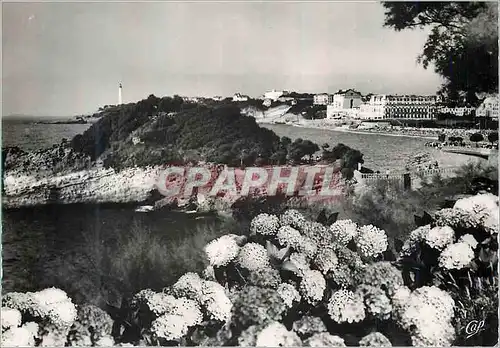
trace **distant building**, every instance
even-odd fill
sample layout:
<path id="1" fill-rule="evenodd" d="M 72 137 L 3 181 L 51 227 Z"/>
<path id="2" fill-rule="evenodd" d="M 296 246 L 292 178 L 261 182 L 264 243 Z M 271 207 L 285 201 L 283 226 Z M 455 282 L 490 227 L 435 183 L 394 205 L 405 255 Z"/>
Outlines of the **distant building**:
<path id="1" fill-rule="evenodd" d="M 359 117 L 363 119 L 370 119 L 374 120 L 387 119 L 434 119 L 437 112 L 437 96 L 399 95 L 373 95 L 369 102 L 360 106 L 360 110 Z"/>
<path id="2" fill-rule="evenodd" d="M 329 102 L 327 108 L 327 118 L 333 118 L 350 117 L 357 118 L 362 101 L 361 99 L 362 97 L 360 93 L 352 89 L 344 90 L 339 91 L 332 96 L 329 97 Z"/>
<path id="3" fill-rule="evenodd" d="M 204 99 L 200 97 L 182 97 L 183 101 L 188 102 L 193 102 L 197 103 L 202 101 Z"/>
<path id="4" fill-rule="evenodd" d="M 320 93 L 322 94 L 318 94 L 314 95 L 313 100 L 313 104 L 316 105 L 327 105 L 329 102 L 329 94 L 325 93 Z"/>
<path id="5" fill-rule="evenodd" d="M 211 98 L 215 101 L 222 101 L 224 98 L 221 96 L 215 96 Z"/>
<path id="6" fill-rule="evenodd" d="M 263 103 L 264 106 L 269 107 L 272 105 L 272 100 L 270 99 L 265 99 Z"/>
<path id="7" fill-rule="evenodd" d="M 238 93 L 234 94 L 232 101 L 234 102 L 241 101 L 248 101 L 249 97 L 245 95 L 239 94 L 241 93 Z"/>
<path id="8" fill-rule="evenodd" d="M 479 117 L 489 117 L 493 119 L 498 119 L 499 111 L 499 107 L 498 96 L 492 96 L 485 98 L 485 99 L 482 103 L 476 110 L 476 116 Z"/>
<path id="9" fill-rule="evenodd" d="M 264 94 L 264 99 L 270 99 L 273 101 L 277 101 L 278 99 L 279 98 L 285 94 L 283 91 L 276 91 L 274 88 L 273 90 Z"/>
<path id="10" fill-rule="evenodd" d="M 288 102 L 292 101 L 295 99 L 292 97 L 282 96 L 278 98 L 278 101 L 281 102 L 285 103 Z"/>
<path id="11" fill-rule="evenodd" d="M 441 107 L 437 109 L 438 113 L 448 114 L 452 114 L 456 116 L 462 117 L 464 116 L 471 115 L 474 111 L 475 109 L 471 107 Z"/>

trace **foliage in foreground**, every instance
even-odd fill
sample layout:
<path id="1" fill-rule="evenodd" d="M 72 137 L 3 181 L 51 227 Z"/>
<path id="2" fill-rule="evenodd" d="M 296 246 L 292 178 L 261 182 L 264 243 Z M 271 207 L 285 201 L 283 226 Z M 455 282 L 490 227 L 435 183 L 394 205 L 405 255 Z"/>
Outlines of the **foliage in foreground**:
<path id="1" fill-rule="evenodd" d="M 262 213 L 252 219 L 249 237 L 226 234 L 210 242 L 203 248 L 210 265 L 200 274 L 188 272 L 162 291 L 142 290 L 107 315 L 95 307 L 75 306 L 61 290 L 49 289 L 36 293 L 9 293 L 2 300 L 2 345 L 38 345 L 46 343 L 76 345 L 118 344 L 168 345 L 315 346 L 341 346 L 350 345 L 373 346 L 408 345 L 443 346 L 468 344 L 463 325 L 469 320 L 497 320 L 497 269 L 498 197 L 490 194 L 481 194 L 458 200 L 453 208 L 443 209 L 421 221 L 421 226 L 411 233 L 394 263 L 386 261 L 388 242 L 386 232 L 371 225 L 360 226 L 349 220 L 338 220 L 332 223 L 309 221 L 296 210 L 288 210 L 279 216 Z M 476 334 L 474 343 L 484 345 L 497 343 L 496 326 L 489 326 L 486 331 Z"/>
<path id="2" fill-rule="evenodd" d="M 445 79 L 442 90 L 452 102 L 455 107 L 465 94 L 468 103 L 476 105 L 478 101 L 476 93 L 498 93 L 498 3 L 485 2 L 392 2 L 382 2 L 385 9 L 385 25 L 398 31 L 406 29 L 429 27 L 430 32 L 419 60 L 425 68 L 432 65 L 435 71 Z"/>
<path id="3" fill-rule="evenodd" d="M 164 238 L 165 236 L 155 233 L 140 223 L 133 224 L 129 230 L 119 229 L 106 231 L 106 237 L 97 231 L 84 236 L 84 241 L 72 249 L 65 251 L 49 262 L 43 271 L 44 277 L 38 281 L 39 286 L 54 286 L 64 289 L 76 303 L 88 303 L 105 308 L 108 304 L 119 306 L 122 300 L 145 288 L 160 290 L 166 285 L 173 282 L 184 273 L 191 271 L 197 272 L 203 270 L 207 264 L 203 249 L 206 243 L 226 233 L 239 233 L 241 228 L 230 219 L 217 221 L 197 226 L 194 230 L 178 239 L 174 238 L 166 225 L 168 242 Z"/>

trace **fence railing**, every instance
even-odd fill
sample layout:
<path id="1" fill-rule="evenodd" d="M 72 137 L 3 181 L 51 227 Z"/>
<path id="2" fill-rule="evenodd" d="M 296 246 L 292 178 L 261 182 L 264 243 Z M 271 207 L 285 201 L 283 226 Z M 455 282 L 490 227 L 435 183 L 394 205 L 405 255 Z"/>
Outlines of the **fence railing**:
<path id="1" fill-rule="evenodd" d="M 388 180 L 395 179 L 402 180 L 405 174 L 410 174 L 411 177 L 417 177 L 428 176 L 437 174 L 448 173 L 454 172 L 458 167 L 448 167 L 444 168 L 440 168 L 422 170 L 391 173 L 367 173 L 361 174 L 361 179 L 369 180 L 386 179 L 390 179 Z"/>

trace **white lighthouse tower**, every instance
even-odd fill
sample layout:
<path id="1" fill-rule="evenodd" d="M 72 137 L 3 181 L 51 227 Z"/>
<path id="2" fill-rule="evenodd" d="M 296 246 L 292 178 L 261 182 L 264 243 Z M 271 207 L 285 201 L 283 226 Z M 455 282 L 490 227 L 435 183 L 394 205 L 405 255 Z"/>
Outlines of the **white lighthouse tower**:
<path id="1" fill-rule="evenodd" d="M 119 86 L 118 97 L 118 105 L 121 105 L 122 103 L 122 85 L 120 82 Z"/>

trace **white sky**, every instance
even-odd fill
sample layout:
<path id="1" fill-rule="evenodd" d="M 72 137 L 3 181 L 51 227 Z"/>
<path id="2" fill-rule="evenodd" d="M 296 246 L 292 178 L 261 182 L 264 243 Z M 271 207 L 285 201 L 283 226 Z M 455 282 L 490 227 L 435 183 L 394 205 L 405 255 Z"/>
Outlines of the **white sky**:
<path id="1" fill-rule="evenodd" d="M 3 3 L 3 115 L 20 114 L 63 116 L 91 112 L 103 105 L 117 103 L 119 81 L 123 83 L 123 102 L 136 101 L 152 94 L 159 96 L 176 94 L 194 96 L 231 95 L 236 92 L 257 96 L 272 88 L 311 92 L 334 92 L 341 88 L 355 88 L 364 93 L 401 93 L 434 94 L 442 81 L 432 70 L 425 70 L 415 62 L 426 40 L 426 33 L 420 30 L 398 32 L 382 27 L 385 9 L 377 2 L 351 3 L 282 3 L 118 3 Z"/>

